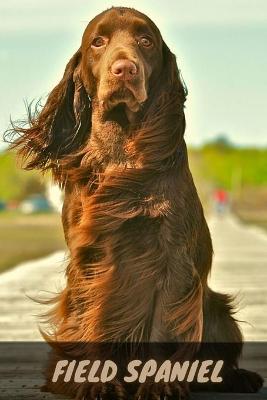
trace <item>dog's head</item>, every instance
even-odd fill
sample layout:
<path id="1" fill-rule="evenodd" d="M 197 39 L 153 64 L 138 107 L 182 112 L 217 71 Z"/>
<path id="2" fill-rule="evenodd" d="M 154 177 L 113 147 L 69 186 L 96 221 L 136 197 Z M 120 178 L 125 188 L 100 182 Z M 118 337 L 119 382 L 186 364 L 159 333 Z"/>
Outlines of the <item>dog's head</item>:
<path id="1" fill-rule="evenodd" d="M 14 143 L 20 150 L 21 155 L 30 159 L 26 168 L 55 168 L 65 158 L 77 151 L 89 140 L 93 122 L 92 109 L 96 103 L 103 112 L 102 118 L 115 112 L 116 115 L 123 113 L 128 124 L 135 119 L 135 115 L 139 115 L 139 122 L 145 121 L 149 124 L 150 116 L 154 118 L 155 126 L 161 124 L 160 130 L 169 129 L 175 130 L 174 115 L 181 114 L 185 97 L 184 87 L 180 79 L 175 57 L 164 42 L 156 25 L 145 15 L 133 9 L 122 7 L 114 7 L 96 16 L 88 25 L 83 36 L 81 46 L 71 59 L 67 65 L 62 79 L 50 94 L 45 105 L 40 112 L 33 115 L 29 114 L 29 128 L 13 127 L 12 132 L 21 135 Z M 167 117 L 159 123 L 159 117 L 164 113 Z M 180 130 L 183 134 L 184 122 Z"/>
<path id="2" fill-rule="evenodd" d="M 105 110 L 109 111 L 119 104 L 124 104 L 131 112 L 137 112 L 148 97 L 150 82 L 156 79 L 159 75 L 162 63 L 162 40 L 158 29 L 150 19 L 135 10 L 123 8 L 112 8 L 112 9 L 99 15 L 88 25 L 83 36 L 81 51 L 81 77 L 87 91 L 92 96 L 97 96 L 98 100 L 103 104 Z"/>

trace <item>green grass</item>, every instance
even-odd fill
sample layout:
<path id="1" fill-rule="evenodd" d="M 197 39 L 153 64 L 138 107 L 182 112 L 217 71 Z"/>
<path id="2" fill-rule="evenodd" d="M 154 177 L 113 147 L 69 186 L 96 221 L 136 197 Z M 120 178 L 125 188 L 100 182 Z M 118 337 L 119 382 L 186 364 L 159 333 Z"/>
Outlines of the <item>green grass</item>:
<path id="1" fill-rule="evenodd" d="M 45 189 L 45 179 L 39 172 L 35 171 L 25 171 L 20 168 L 19 162 L 13 152 L 0 152 L 0 200 L 5 201 L 20 201 L 32 194 L 40 193 L 44 193 Z"/>
<path id="2" fill-rule="evenodd" d="M 189 155 L 190 163 L 194 176 L 209 182 L 215 186 L 221 186 L 228 190 L 235 189 L 238 185 L 238 188 L 249 187 L 261 187 L 267 185 L 267 149 L 240 148 L 230 147 L 221 147 L 215 144 L 204 145 L 201 149 L 193 148 L 189 148 Z"/>
<path id="3" fill-rule="evenodd" d="M 55 251 L 60 250 L 65 248 L 63 233 L 61 225 L 60 216 L 55 214 L 23 215 L 15 213 L 1 213 L 0 214 L 0 273 L 24 261 L 35 259 L 45 256 Z"/>

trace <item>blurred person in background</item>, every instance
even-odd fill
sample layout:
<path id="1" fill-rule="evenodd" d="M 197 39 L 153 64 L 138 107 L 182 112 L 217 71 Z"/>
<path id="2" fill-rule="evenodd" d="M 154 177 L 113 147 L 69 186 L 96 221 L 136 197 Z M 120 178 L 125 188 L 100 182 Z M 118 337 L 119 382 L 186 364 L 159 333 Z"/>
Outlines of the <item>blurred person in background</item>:
<path id="1" fill-rule="evenodd" d="M 229 209 L 229 197 L 227 191 L 222 188 L 219 188 L 215 190 L 213 195 L 214 201 L 214 206 L 216 213 L 220 215 L 224 215 Z"/>

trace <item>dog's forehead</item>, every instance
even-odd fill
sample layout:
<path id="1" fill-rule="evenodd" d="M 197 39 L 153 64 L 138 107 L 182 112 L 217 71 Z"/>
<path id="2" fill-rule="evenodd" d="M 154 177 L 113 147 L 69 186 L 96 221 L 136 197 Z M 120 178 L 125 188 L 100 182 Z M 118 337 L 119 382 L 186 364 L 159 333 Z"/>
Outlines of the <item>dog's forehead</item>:
<path id="1" fill-rule="evenodd" d="M 92 35 L 96 34 L 105 35 L 109 35 L 116 31 L 121 30 L 125 30 L 139 32 L 137 31 L 150 33 L 157 37 L 159 41 L 161 38 L 160 32 L 159 30 L 152 20 L 151 20 L 144 14 L 134 9 L 122 7 L 115 7 L 103 12 L 90 21 L 86 28 L 83 36 L 83 40 L 88 40 Z"/>

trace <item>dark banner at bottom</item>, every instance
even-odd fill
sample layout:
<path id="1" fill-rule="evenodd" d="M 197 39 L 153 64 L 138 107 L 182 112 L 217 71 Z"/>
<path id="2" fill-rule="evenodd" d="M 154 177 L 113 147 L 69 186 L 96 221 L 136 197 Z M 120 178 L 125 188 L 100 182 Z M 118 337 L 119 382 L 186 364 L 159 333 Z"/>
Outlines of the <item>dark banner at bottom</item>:
<path id="1" fill-rule="evenodd" d="M 240 353 L 242 344 L 236 343 L 142 343 L 59 343 L 53 344 L 33 342 L 1 342 L 0 347 L 0 400 L 13 399 L 66 399 L 71 398 L 79 400 L 101 398 L 105 399 L 126 398 L 146 399 L 175 398 L 186 397 L 191 392 L 210 392 L 250 393 L 259 392 L 256 399 L 267 399 L 267 392 L 261 388 L 264 380 L 267 376 L 267 342 L 246 342 L 243 346 L 242 356 L 239 365 L 235 365 L 236 355 Z M 204 396 L 195 394 L 193 396 Z"/>

